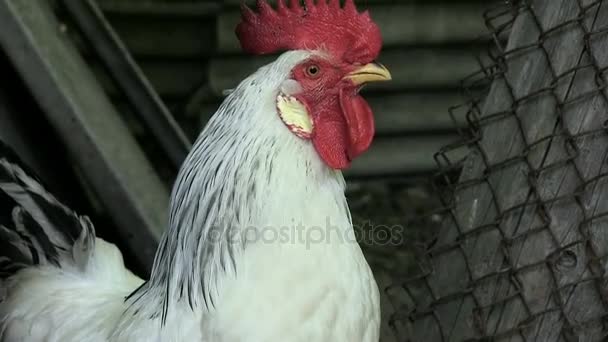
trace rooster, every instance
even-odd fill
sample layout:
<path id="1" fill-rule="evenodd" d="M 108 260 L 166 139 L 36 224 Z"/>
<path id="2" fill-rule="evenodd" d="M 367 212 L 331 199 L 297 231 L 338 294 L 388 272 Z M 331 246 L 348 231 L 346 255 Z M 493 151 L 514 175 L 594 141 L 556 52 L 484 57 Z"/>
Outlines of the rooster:
<path id="1" fill-rule="evenodd" d="M 275 60 L 245 79 L 230 93 L 197 139 L 179 173 L 172 191 L 168 228 L 160 242 L 149 280 L 143 281 L 125 268 L 121 254 L 115 246 L 96 237 L 89 218 L 77 214 L 50 194 L 5 146 L 0 150 L 0 342 L 36 341 L 126 341 L 131 342 L 168 341 L 249 342 L 288 341 L 378 341 L 380 321 L 379 292 L 370 269 L 354 237 L 350 214 L 344 194 L 345 184 L 341 171 L 370 146 L 374 133 L 373 114 L 358 91 L 368 82 L 390 80 L 390 72 L 375 61 L 381 49 L 380 31 L 367 12 L 359 12 L 352 1 L 324 0 L 290 1 L 289 5 L 279 0 L 275 9 L 264 1 L 258 1 L 257 10 L 242 6 L 242 19 L 235 31 L 245 51 L 254 54 L 283 53 Z"/>

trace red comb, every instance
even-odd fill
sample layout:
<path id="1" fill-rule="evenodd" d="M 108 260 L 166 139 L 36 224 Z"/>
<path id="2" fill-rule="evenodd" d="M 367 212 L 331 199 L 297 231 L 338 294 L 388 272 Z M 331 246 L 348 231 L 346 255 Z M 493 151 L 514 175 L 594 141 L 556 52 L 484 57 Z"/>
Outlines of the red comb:
<path id="1" fill-rule="evenodd" d="M 236 33 L 245 52 L 256 54 L 266 54 L 284 50 L 315 49 L 321 49 L 328 52 L 333 56 L 350 63 L 355 62 L 366 63 L 375 59 L 380 52 L 381 44 L 381 37 L 379 28 L 371 19 L 368 12 L 359 13 L 352 0 L 346 0 L 344 6 L 340 7 L 340 0 L 317 0 L 315 5 L 314 0 L 305 0 L 305 7 L 300 6 L 300 0 L 291 0 L 288 7 L 283 0 L 278 0 L 276 11 L 264 0 L 258 0 L 257 5 L 258 9 L 257 13 L 245 5 L 242 6 L 242 20 L 236 28 Z"/>

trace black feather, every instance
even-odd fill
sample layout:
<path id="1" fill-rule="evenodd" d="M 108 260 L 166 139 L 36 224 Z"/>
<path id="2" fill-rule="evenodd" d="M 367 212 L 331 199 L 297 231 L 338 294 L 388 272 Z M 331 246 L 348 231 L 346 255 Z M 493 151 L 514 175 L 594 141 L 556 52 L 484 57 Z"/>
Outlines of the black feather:
<path id="1" fill-rule="evenodd" d="M 0 279 L 9 277 L 25 267 L 48 264 L 58 267 L 62 267 L 68 264 L 81 268 L 86 265 L 89 257 L 94 248 L 95 236 L 94 229 L 88 218 L 80 216 L 60 202 L 44 188 L 41 182 L 7 145 L 0 141 Z"/>

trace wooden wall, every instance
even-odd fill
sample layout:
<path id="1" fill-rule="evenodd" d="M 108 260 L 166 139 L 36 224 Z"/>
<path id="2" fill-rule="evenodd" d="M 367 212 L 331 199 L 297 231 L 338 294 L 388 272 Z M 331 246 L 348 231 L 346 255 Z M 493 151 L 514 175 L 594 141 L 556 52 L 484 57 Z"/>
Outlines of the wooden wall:
<path id="1" fill-rule="evenodd" d="M 385 45 L 379 60 L 391 70 L 394 81 L 365 88 L 365 95 L 375 112 L 378 136 L 369 152 L 357 160 L 348 174 L 352 176 L 367 176 L 404 175 L 425 172 L 434 169 L 433 152 L 454 139 L 454 125 L 447 113 L 448 107 L 459 103 L 458 81 L 476 69 L 475 55 L 484 45 L 470 43 L 484 32 L 483 1 L 446 0 L 442 1 L 384 0 L 358 0 L 359 8 L 368 8 L 382 30 Z M 239 19 L 239 0 L 193 1 L 99 0 L 108 18 L 118 32 L 178 120 L 190 135 L 195 135 L 221 102 L 223 90 L 232 88 L 257 68 L 275 58 L 243 55 L 240 51 L 234 33 L 234 28 Z"/>
<path id="2" fill-rule="evenodd" d="M 476 39 L 485 32 L 482 12 L 489 5 L 482 0 L 359 0 L 359 8 L 368 8 L 382 30 L 385 44 L 379 60 L 392 71 L 393 81 L 364 89 L 365 96 L 374 110 L 378 134 L 370 150 L 356 161 L 348 173 L 348 198 L 355 226 L 399 225 L 407 226 L 400 245 L 388 245 L 372 241 L 360 241 L 381 289 L 407 276 L 414 265 L 411 246 L 433 234 L 431 223 L 414 226 L 406 224 L 411 218 L 437 205 L 437 198 L 418 176 L 427 174 L 435 169 L 433 155 L 438 149 L 456 138 L 456 125 L 464 125 L 464 117 L 458 117 L 455 125 L 448 113 L 448 107 L 462 103 L 459 85 L 461 79 L 477 70 L 476 56 L 487 44 Z M 184 2 L 177 0 L 99 0 L 108 18 L 184 129 L 193 137 L 215 111 L 222 99 L 223 90 L 234 88 L 239 81 L 273 58 L 248 56 L 241 53 L 233 31 L 239 17 L 238 0 Z M 388 298 L 382 295 L 383 321 L 382 342 L 398 341 L 388 324 L 393 308 Z M 111 81 L 105 80 L 103 71 L 98 75 L 120 105 L 120 94 L 112 90 Z M 134 131 L 138 129 L 137 120 L 133 120 Z"/>

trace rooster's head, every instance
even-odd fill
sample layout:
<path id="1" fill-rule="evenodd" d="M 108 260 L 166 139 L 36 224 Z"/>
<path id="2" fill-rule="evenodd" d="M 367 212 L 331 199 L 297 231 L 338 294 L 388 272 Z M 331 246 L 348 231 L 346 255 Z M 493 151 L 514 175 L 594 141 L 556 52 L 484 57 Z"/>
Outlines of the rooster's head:
<path id="1" fill-rule="evenodd" d="M 390 80 L 391 76 L 387 69 L 374 61 L 380 52 L 382 42 L 379 29 L 367 12 L 359 13 L 352 0 L 346 0 L 342 7 L 339 0 L 305 0 L 305 7 L 301 6 L 299 0 L 291 0 L 288 7 L 283 0 L 278 0 L 276 10 L 263 0 L 259 0 L 256 13 L 245 5 L 242 9 L 242 21 L 237 27 L 236 32 L 244 51 L 255 54 L 265 54 L 288 50 L 304 50 L 315 52 L 293 68 L 289 78 L 277 93 L 277 110 L 282 120 L 293 133 L 304 139 L 310 139 L 320 157 L 330 167 L 337 169 L 347 168 L 353 159 L 369 148 L 374 134 L 374 122 L 371 108 L 359 94 L 360 87 L 369 82 Z"/>

